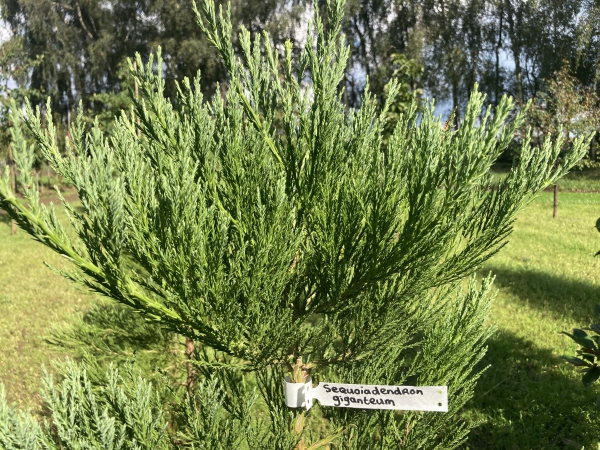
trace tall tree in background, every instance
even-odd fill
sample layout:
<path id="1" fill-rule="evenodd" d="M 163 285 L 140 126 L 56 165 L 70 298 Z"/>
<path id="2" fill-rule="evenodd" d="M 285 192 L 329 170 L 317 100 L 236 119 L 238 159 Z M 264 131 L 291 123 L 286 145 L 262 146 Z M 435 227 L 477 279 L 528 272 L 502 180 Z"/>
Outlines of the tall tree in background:
<path id="1" fill-rule="evenodd" d="M 574 138 L 594 132 L 600 125 L 600 119 L 599 100 L 597 95 L 593 90 L 579 82 L 571 73 L 569 66 L 566 62 L 563 68 L 555 73 L 552 77 L 545 81 L 546 89 L 542 91 L 535 97 L 528 115 L 528 125 L 534 130 L 534 138 L 541 145 L 545 139 L 551 136 L 555 137 L 561 134 L 566 145 L 570 146 Z"/>
<path id="2" fill-rule="evenodd" d="M 435 97 L 439 99 L 450 98 L 452 110 L 458 110 L 463 91 L 467 96 L 471 88 L 463 89 L 468 85 L 473 85 L 477 80 L 477 73 L 478 59 L 481 52 L 481 44 L 480 31 L 478 26 L 482 3 L 478 0 L 470 0 L 466 2 L 459 0 L 424 0 L 423 17 L 424 27 L 427 31 L 426 36 L 427 55 L 425 75 L 428 91 Z M 458 115 L 454 116 L 458 121 Z"/>
<path id="3" fill-rule="evenodd" d="M 453 108 L 464 107 L 470 87 L 474 81 L 481 82 L 482 90 L 488 94 L 488 102 L 495 104 L 504 93 L 512 95 L 521 105 L 545 88 L 545 81 L 562 67 L 565 57 L 577 81 L 584 85 L 593 86 L 598 80 L 596 75 L 599 58 L 597 31 L 598 8 L 592 1 L 570 0 L 561 3 L 554 0 L 542 0 L 535 2 L 520 0 L 472 0 L 461 2 L 449 0 L 423 0 L 423 22 L 420 26 L 426 31 L 422 45 L 425 62 L 425 86 L 429 94 L 433 94 L 438 100 L 449 100 Z"/>
<path id="4" fill-rule="evenodd" d="M 8 0 L 1 3 L 3 19 L 7 21 L 13 32 L 13 39 L 22 39 L 27 53 L 31 55 L 41 55 L 42 63 L 30 73 L 30 86 L 39 90 L 43 96 L 50 96 L 55 111 L 66 117 L 76 106 L 81 99 L 87 109 L 94 109 L 92 94 L 118 88 L 119 84 L 118 67 L 124 56 L 138 51 L 144 54 L 148 54 L 142 43 L 150 37 L 151 23 L 138 14 L 139 3 L 134 1 L 103 3 L 84 0 L 70 0 L 54 2 L 49 0 Z"/>
<path id="5" fill-rule="evenodd" d="M 351 0 L 346 7 L 346 18 L 343 29 L 351 49 L 351 53 L 346 76 L 347 102 L 352 105 L 359 105 L 367 76 L 372 91 L 382 104 L 385 97 L 384 93 L 385 87 L 397 69 L 392 62 L 392 55 L 402 54 L 419 65 L 421 56 L 421 38 L 420 19 L 422 6 L 420 0 Z M 418 89 L 416 85 L 411 90 Z"/>
<path id="6" fill-rule="evenodd" d="M 597 89 L 599 88 L 600 74 L 600 5 L 596 2 L 592 0 L 586 1 L 586 14 L 580 17 L 577 24 L 577 39 L 578 43 L 577 56 L 577 60 L 578 78 L 582 79 L 581 74 L 583 70 L 588 85 L 592 85 Z"/>
<path id="7" fill-rule="evenodd" d="M 24 40 L 20 38 L 12 39 L 0 47 L 0 129 L 5 131 L 0 134 L 0 158 L 4 158 L 8 152 L 9 133 L 8 132 L 8 110 L 11 99 L 15 99 L 20 102 L 25 98 L 39 98 L 39 92 L 28 88 L 28 78 L 31 70 L 41 62 L 41 57 L 37 57 L 33 59 L 29 58 L 24 49 Z"/>
<path id="8" fill-rule="evenodd" d="M 505 83 L 506 92 L 512 94 L 521 104 L 546 89 L 546 81 L 563 68 L 566 61 L 573 75 L 580 84 L 591 86 L 594 80 L 593 42 L 584 38 L 586 24 L 590 24 L 596 16 L 594 3 L 584 0 L 542 0 L 534 2 L 522 0 L 500 0 L 502 7 L 503 33 L 504 47 L 509 50 L 512 68 L 511 72 Z"/>
<path id="9" fill-rule="evenodd" d="M 526 45 L 523 49 L 525 52 L 526 76 L 525 80 L 530 96 L 534 96 L 543 86 L 543 80 L 549 78 L 563 66 L 563 60 L 567 59 L 571 66 L 575 62 L 577 43 L 576 39 L 577 29 L 575 19 L 584 6 L 582 0 L 541 0 L 529 19 L 529 26 L 524 28 L 524 33 Z"/>
<path id="10" fill-rule="evenodd" d="M 595 132 L 600 124 L 600 115 L 599 100 L 597 94 L 590 88 L 581 84 L 571 73 L 569 64 L 565 61 L 562 69 L 558 71 L 544 83 L 546 88 L 533 99 L 532 106 L 529 111 L 526 125 L 533 130 L 534 140 L 541 147 L 546 139 L 562 139 L 564 150 L 568 150 L 577 137 Z M 558 182 L 554 186 L 554 198 L 553 217 L 557 217 L 558 199 Z M 589 160 L 582 162 L 589 165 Z"/>

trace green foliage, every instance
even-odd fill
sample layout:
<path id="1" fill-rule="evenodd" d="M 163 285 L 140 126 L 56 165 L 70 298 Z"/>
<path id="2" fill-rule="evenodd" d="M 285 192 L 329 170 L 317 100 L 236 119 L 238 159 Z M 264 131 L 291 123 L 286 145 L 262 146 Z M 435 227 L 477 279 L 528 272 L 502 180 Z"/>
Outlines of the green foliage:
<path id="1" fill-rule="evenodd" d="M 49 344 L 64 349 L 79 359 L 88 361 L 87 372 L 95 383 L 100 378 L 107 367 L 112 363 L 119 365 L 124 364 L 134 356 L 136 363 L 136 367 L 142 371 L 145 377 L 154 382 L 169 376 L 174 385 L 181 382 L 181 367 L 186 361 L 179 356 L 181 346 L 175 336 L 153 322 L 148 321 L 129 307 L 115 303 L 97 302 L 84 314 L 78 314 L 67 323 L 54 326 L 44 340 Z M 178 389 L 173 389 L 173 395 L 177 395 Z M 163 396 L 168 396 L 166 391 Z"/>
<path id="2" fill-rule="evenodd" d="M 593 193 L 564 193 L 561 197 L 561 214 L 552 219 L 552 192 L 544 192 L 520 213 L 509 243 L 501 252 L 485 263 L 480 273 L 486 276 L 490 271 L 495 275 L 494 288 L 498 289 L 488 321 L 496 325 L 496 331 L 487 343 L 489 349 L 482 361 L 488 368 L 478 382 L 475 395 L 460 414 L 462 418 L 478 425 L 470 434 L 465 447 L 474 450 L 536 449 L 595 448 L 600 439 L 599 417 L 594 405 L 600 386 L 597 382 L 586 390 L 581 383 L 581 373 L 560 359 L 561 354 L 575 354 L 576 344 L 558 332 L 590 324 L 600 284 L 592 259 L 600 237 L 593 225 L 598 213 L 598 195 Z"/>
<path id="3" fill-rule="evenodd" d="M 27 413 L 18 412 L 6 404 L 3 388 L 0 388 L 0 445 L 8 450 L 19 449 L 35 450 L 40 449 L 74 449 L 155 450 L 167 448 L 166 422 L 160 408 L 160 404 L 150 384 L 134 374 L 130 369 L 124 378 L 117 369 L 112 368 L 105 374 L 103 388 L 94 389 L 85 370 L 77 364 L 68 361 L 59 367 L 62 380 L 58 385 L 46 372 L 44 380 L 44 399 L 51 413 L 50 418 L 41 427 L 34 417 Z"/>
<path id="4" fill-rule="evenodd" d="M 593 323 L 589 328 L 583 329 L 573 329 L 572 333 L 562 332 L 571 338 L 579 347 L 576 357 L 563 357 L 566 361 L 576 367 L 582 367 L 582 381 L 586 389 L 592 384 L 600 378 L 600 324 Z M 596 305 L 595 310 L 595 317 L 600 320 L 600 305 Z M 595 406 L 600 410 L 600 395 Z"/>
<path id="5" fill-rule="evenodd" d="M 415 103 L 419 104 L 423 91 L 419 86 L 419 80 L 423 73 L 423 66 L 416 60 L 407 58 L 404 54 L 392 54 L 391 59 L 393 71 L 391 77 L 399 83 L 397 92 L 393 100 L 388 104 L 388 122 L 386 125 L 386 134 L 391 135 L 396 127 L 397 123 L 401 116 L 409 112 L 411 107 Z M 388 83 L 385 90 L 392 86 Z"/>
<path id="6" fill-rule="evenodd" d="M 571 338 L 580 347 L 577 351 L 577 357 L 562 357 L 569 363 L 577 367 L 583 367 L 582 372 L 583 372 L 582 381 L 586 389 L 600 377 L 600 324 L 593 323 L 589 328 L 583 329 L 573 329 L 572 333 L 562 332 Z M 595 305 L 595 313 L 596 319 L 600 319 L 600 304 Z M 600 218 L 595 223 L 595 227 L 600 233 Z M 600 395 L 595 406 L 600 410 Z M 598 251 L 595 256 L 600 255 L 600 251 Z M 592 331 L 591 335 L 586 331 Z"/>
<path id="7" fill-rule="evenodd" d="M 489 348 L 480 364 L 488 368 L 477 382 L 475 394 L 455 419 L 467 421 L 473 427 L 464 446 L 472 449 L 501 450 L 512 447 L 559 449 L 564 447 L 566 438 L 588 448 L 600 440 L 595 401 L 600 389 L 598 382 L 584 390 L 578 369 L 560 360 L 560 354 L 575 354 L 576 343 L 557 332 L 593 323 L 594 298 L 600 284 L 591 261 L 600 241 L 600 235 L 592 225 L 598 216 L 598 199 L 595 193 L 564 193 L 561 197 L 561 214 L 553 220 L 551 212 L 552 193 L 546 191 L 538 196 L 519 214 L 509 243 L 496 255 L 485 263 L 479 273 L 485 276 L 491 271 L 495 276 L 492 291 L 498 290 L 487 323 L 496 323 L 496 330 L 486 344 Z M 2 215 L 0 220 L 0 307 L 3 313 L 0 319 L 0 379 L 4 382 L 9 400 L 17 403 L 19 408 L 34 407 L 34 416 L 39 409 L 40 364 L 48 364 L 63 353 L 42 340 L 53 321 L 71 321 L 74 309 L 88 309 L 87 294 L 46 268 L 42 260 L 58 266 L 62 258 L 30 239 L 26 232 L 11 236 L 8 216 Z M 94 313 L 99 322 L 98 335 L 114 342 L 125 341 L 123 356 L 116 356 L 121 346 L 115 345 L 102 357 L 104 346 L 88 347 L 87 341 L 76 348 L 69 347 L 65 350 L 76 359 L 86 350 L 101 361 L 114 359 L 116 365 L 131 357 L 131 348 L 140 341 L 126 339 L 125 330 L 113 330 L 118 323 L 128 324 L 130 320 L 112 322 L 105 317 L 118 314 Z M 184 347 L 181 337 L 170 352 L 144 346 L 135 353 L 135 364 L 157 389 L 176 385 L 155 376 L 157 370 L 179 361 L 185 373 Z M 172 397 L 180 402 L 186 390 L 183 385 Z M 118 303 L 107 301 L 103 309 L 120 308 Z M 570 172 L 558 185 L 565 187 L 567 178 L 582 174 Z M 84 320 L 89 327 L 97 321 L 84 315 Z M 63 222 L 66 218 L 59 205 L 56 211 Z M 88 366 L 88 376 L 93 382 L 97 379 Z M 177 383 L 186 381 L 180 370 Z M 97 372 L 103 376 L 107 368 L 99 367 Z M 154 325 L 139 319 L 138 324 Z M 173 407 L 166 402 L 165 411 Z M 136 329 L 128 332 L 136 336 Z"/>
<path id="8" fill-rule="evenodd" d="M 165 414 L 162 410 L 163 401 L 157 394 L 151 383 L 147 382 L 134 372 L 132 363 L 125 367 L 125 377 L 111 365 L 98 384 L 92 383 L 85 368 L 68 360 L 57 367 L 62 381 L 57 384 L 49 374 L 45 372 L 43 396 L 50 415 L 41 426 L 35 416 L 28 412 L 22 412 L 7 404 L 3 385 L 0 384 L 0 447 L 4 450 L 53 450 L 66 449 L 156 450 L 169 448 L 186 449 L 218 449 L 225 450 L 240 448 L 241 438 L 247 434 L 245 424 L 236 419 L 222 420 L 223 408 L 223 396 L 216 384 L 217 378 L 202 380 L 197 386 L 194 399 L 187 398 L 181 406 L 182 428 L 169 436 Z M 250 448 L 265 448 L 263 436 L 249 436 Z M 248 422 L 253 420 L 249 413 L 257 396 L 248 399 L 247 410 L 241 411 Z"/>
<path id="9" fill-rule="evenodd" d="M 42 431 L 39 423 L 33 415 L 25 412 L 19 411 L 15 408 L 8 405 L 6 401 L 4 385 L 0 383 L 0 444 L 4 450 L 37 450 L 40 446 L 40 440 L 42 435 Z"/>
<path id="10" fill-rule="evenodd" d="M 398 92 L 397 81 L 388 86 L 388 102 L 379 115 L 377 102 L 367 93 L 359 110 L 346 110 L 340 89 L 349 52 L 340 33 L 344 5 L 341 0 L 328 4 L 327 27 L 317 13 L 297 62 L 288 42 L 280 55 L 267 34 L 253 36 L 243 27 L 239 37 L 243 57 L 235 56 L 230 18 L 208 0 L 196 11 L 201 28 L 221 55 L 230 78 L 227 96 L 203 100 L 200 79 L 182 81 L 176 101 L 166 100 L 161 57 L 130 68 L 140 87 L 140 99 L 132 98 L 137 118 L 123 113 L 108 139 L 97 124 L 88 133 L 81 114 L 73 124 L 65 151 L 57 145 L 57 131 L 51 122 L 43 128 L 41 112 L 28 107 L 23 119 L 55 171 L 78 190 L 81 209 L 64 202 L 72 227 L 67 231 L 51 208 L 40 205 L 32 180 L 28 146 L 17 142 L 20 182 L 28 205 L 24 205 L 11 191 L 7 173 L 0 181 L 0 204 L 26 233 L 71 261 L 73 269 L 60 271 L 66 278 L 140 312 L 144 317 L 197 343 L 192 362 L 202 376 L 170 435 L 175 446 L 240 447 L 272 449 L 321 448 L 331 444 L 340 449 L 387 448 L 457 448 L 465 439 L 470 427 L 453 417 L 472 395 L 490 330 L 484 326 L 489 306 L 490 279 L 463 289 L 462 281 L 505 244 L 517 214 L 534 195 L 566 173 L 585 152 L 585 137 L 579 137 L 560 165 L 556 164 L 563 138 L 534 150 L 525 139 L 519 164 L 492 190 L 491 166 L 523 123 L 523 113 L 507 124 L 514 103 L 504 96 L 492 117 L 490 108 L 481 118 L 484 97 L 474 89 L 460 129 L 446 129 L 428 104 L 420 114 L 415 103 L 401 116 L 385 147 L 383 139 L 389 106 Z M 309 413 L 285 408 L 281 383 L 286 373 L 295 377 L 304 370 L 317 380 L 378 384 L 449 385 L 449 414 L 313 408 Z M 134 387 L 106 400 L 115 411 L 129 411 L 128 421 L 114 422 L 114 435 L 140 426 L 145 438 L 161 439 L 162 419 L 154 413 L 149 388 Z M 82 401 L 65 409 L 86 424 L 84 439 L 96 439 L 95 418 L 104 413 L 82 383 Z M 50 410 L 61 410 L 75 385 L 67 371 L 62 398 L 47 397 Z M 60 427 L 62 415 L 52 417 L 53 427 Z M 109 375 L 104 392 L 113 392 Z M 142 379 L 132 386 L 148 386 Z"/>
<path id="11" fill-rule="evenodd" d="M 538 137 L 541 141 L 547 136 L 553 136 L 560 133 L 564 135 L 567 142 L 571 141 L 574 136 L 586 135 L 595 131 L 600 123 L 599 101 L 595 92 L 577 82 L 570 72 L 569 66 L 565 64 L 561 70 L 556 72 L 551 79 L 546 80 L 547 90 L 540 92 L 529 111 L 527 125 L 532 127 Z"/>

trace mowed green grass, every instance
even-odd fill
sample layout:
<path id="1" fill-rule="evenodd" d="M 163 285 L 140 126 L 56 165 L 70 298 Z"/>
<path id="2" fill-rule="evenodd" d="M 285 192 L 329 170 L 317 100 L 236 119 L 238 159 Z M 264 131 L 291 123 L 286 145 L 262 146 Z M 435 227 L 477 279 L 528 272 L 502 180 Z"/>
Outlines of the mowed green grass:
<path id="1" fill-rule="evenodd" d="M 490 321 L 498 327 L 483 363 L 490 366 L 478 385 L 476 396 L 467 407 L 463 417 L 470 421 L 483 423 L 470 435 L 468 447 L 474 449 L 523 449 L 596 448 L 600 442 L 600 412 L 595 409 L 596 398 L 600 392 L 599 385 L 585 390 L 580 380 L 581 375 L 559 358 L 562 354 L 573 355 L 577 347 L 569 338 L 558 333 L 577 327 L 587 327 L 593 321 L 593 306 L 600 301 L 600 259 L 593 257 L 600 248 L 600 233 L 593 227 L 600 214 L 600 194 L 560 193 L 557 219 L 552 218 L 552 193 L 544 193 L 520 213 L 508 245 L 485 265 L 482 275 L 492 272 L 496 277 L 495 286 L 498 290 Z"/>
<path id="2" fill-rule="evenodd" d="M 44 265 L 44 261 L 61 268 L 69 267 L 63 259 L 42 245 L 32 240 L 27 234 L 20 230 L 13 237 L 7 215 L 0 215 L 0 382 L 5 385 L 8 399 L 21 407 L 37 408 L 40 403 L 39 390 L 41 386 L 42 364 L 50 369 L 52 360 L 65 354 L 43 341 L 53 324 L 69 320 L 73 314 L 89 305 L 92 296 L 80 290 Z"/>

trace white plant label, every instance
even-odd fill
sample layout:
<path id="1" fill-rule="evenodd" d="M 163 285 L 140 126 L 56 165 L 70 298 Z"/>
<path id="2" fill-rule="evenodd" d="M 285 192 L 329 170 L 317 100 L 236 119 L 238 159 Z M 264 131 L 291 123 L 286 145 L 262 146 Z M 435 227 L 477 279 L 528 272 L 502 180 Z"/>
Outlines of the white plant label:
<path id="1" fill-rule="evenodd" d="M 314 400 L 318 400 L 322 406 L 343 407 L 347 408 L 404 410 L 448 412 L 447 386 L 391 386 L 351 384 L 322 382 L 316 387 L 312 387 L 312 381 L 309 376 L 306 383 L 292 383 L 290 377 L 285 377 L 285 389 L 286 405 L 291 408 L 304 408 L 308 411 L 312 406 Z"/>

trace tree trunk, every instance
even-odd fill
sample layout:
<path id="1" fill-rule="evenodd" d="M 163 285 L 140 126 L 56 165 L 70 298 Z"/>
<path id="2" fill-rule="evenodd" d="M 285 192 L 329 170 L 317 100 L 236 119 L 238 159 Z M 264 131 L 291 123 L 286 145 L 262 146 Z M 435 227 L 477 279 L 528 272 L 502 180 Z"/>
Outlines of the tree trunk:
<path id="1" fill-rule="evenodd" d="M 449 75 L 452 91 L 452 111 L 455 127 L 458 128 L 460 124 L 459 112 L 458 110 L 459 106 L 458 91 L 458 77 L 456 73 L 454 64 L 455 62 L 453 55 L 454 55 L 454 50 L 452 42 L 450 38 L 451 33 L 449 27 L 446 17 L 444 0 L 440 0 L 443 29 L 441 34 L 447 46 L 447 53 L 449 56 L 448 62 L 449 70 Z"/>
<path id="2" fill-rule="evenodd" d="M 137 80 L 136 78 L 134 82 L 135 98 L 138 99 L 139 97 L 139 89 Z M 138 115 L 137 120 L 137 127 L 138 125 L 137 134 L 138 138 L 142 137 L 141 136 L 141 134 L 140 117 Z M 135 60 L 133 64 L 134 71 L 137 71 L 137 63 Z"/>
<path id="3" fill-rule="evenodd" d="M 553 193 L 554 193 L 553 198 L 553 218 L 556 218 L 557 216 L 558 196 L 558 183 L 555 183 Z"/>
<path id="4" fill-rule="evenodd" d="M 12 192 L 16 194 L 16 169 L 13 157 L 11 145 L 9 143 L 8 150 L 10 170 L 10 178 Z M 17 232 L 17 225 L 15 221 L 11 219 L 11 232 L 14 236 Z"/>
<path id="5" fill-rule="evenodd" d="M 292 382 L 297 383 L 305 383 L 309 375 L 308 372 L 307 367 L 303 364 L 302 357 L 298 357 L 295 364 L 292 369 Z M 297 435 L 301 435 L 303 431 L 305 423 L 306 413 L 303 409 L 296 419 L 296 422 L 294 426 L 294 431 Z M 307 448 L 303 438 L 302 438 L 294 450 L 306 450 Z M 294 347 L 294 357 L 296 354 L 296 350 Z"/>
<path id="6" fill-rule="evenodd" d="M 371 72 L 370 71 L 370 67 L 368 59 L 368 54 L 366 44 L 366 37 L 361 31 L 358 24 L 358 17 L 355 15 L 353 19 L 353 23 L 355 31 L 359 37 L 361 53 L 363 58 L 365 68 L 366 76 L 370 77 Z"/>
<path id="7" fill-rule="evenodd" d="M 499 90 L 500 92 L 499 83 L 499 69 L 500 71 L 499 63 L 500 55 L 499 55 L 502 44 L 502 39 L 503 17 L 504 13 L 503 10 L 503 6 L 501 3 L 500 7 L 499 20 L 499 24 L 498 39 L 495 51 L 496 64 L 495 65 L 495 90 L 494 107 L 497 107 L 499 100 Z"/>
<path id="8" fill-rule="evenodd" d="M 186 354 L 188 359 L 187 368 L 187 376 L 186 385 L 188 394 L 191 398 L 193 395 L 193 387 L 195 379 L 196 374 L 195 370 L 191 361 L 193 359 L 194 349 L 194 341 L 190 338 L 186 337 Z"/>
<path id="9" fill-rule="evenodd" d="M 454 69 L 452 69 L 452 76 L 453 80 L 452 85 L 452 98 L 453 104 L 454 120 L 454 124 L 457 130 L 460 125 L 459 105 L 458 96 L 458 90 L 457 81 L 455 77 Z"/>
<path id="10" fill-rule="evenodd" d="M 373 33 L 373 26 L 371 25 L 371 21 L 369 15 L 369 11 L 367 11 L 365 15 L 366 21 L 365 26 L 369 41 L 369 47 L 371 52 L 370 56 L 366 61 L 367 65 L 370 59 L 373 63 L 373 68 L 372 72 L 377 73 L 378 68 L 377 53 L 374 48 L 375 43 L 375 39 Z"/>
<path id="11" fill-rule="evenodd" d="M 509 26 L 509 34 L 511 42 L 511 47 L 515 64 L 515 73 L 517 81 L 517 92 L 516 99 L 518 104 L 522 105 L 524 101 L 524 97 L 522 75 L 522 71 L 520 61 L 520 49 L 515 32 L 514 15 L 513 17 L 514 12 L 512 7 L 511 0 L 506 0 L 507 14 L 507 18 Z"/>

